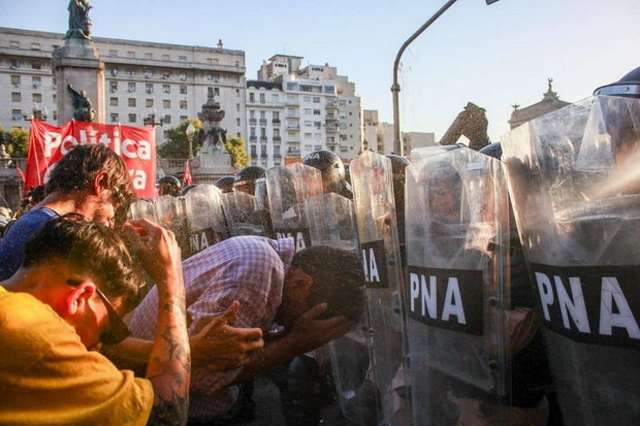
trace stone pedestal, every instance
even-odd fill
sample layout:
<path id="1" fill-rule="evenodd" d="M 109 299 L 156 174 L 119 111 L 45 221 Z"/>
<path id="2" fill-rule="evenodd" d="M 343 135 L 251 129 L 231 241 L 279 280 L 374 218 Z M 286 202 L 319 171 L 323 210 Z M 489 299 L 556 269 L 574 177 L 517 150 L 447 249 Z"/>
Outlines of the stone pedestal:
<path id="1" fill-rule="evenodd" d="M 94 121 L 100 123 L 105 123 L 105 87 L 104 64 L 100 59 L 99 53 L 92 40 L 74 38 L 66 39 L 64 47 L 56 49 L 53 56 L 55 77 L 57 86 L 57 100 L 58 124 L 62 125 L 74 118 L 74 113 L 71 95 L 66 86 L 70 83 L 77 92 L 85 91 L 91 102 L 96 113 Z"/>

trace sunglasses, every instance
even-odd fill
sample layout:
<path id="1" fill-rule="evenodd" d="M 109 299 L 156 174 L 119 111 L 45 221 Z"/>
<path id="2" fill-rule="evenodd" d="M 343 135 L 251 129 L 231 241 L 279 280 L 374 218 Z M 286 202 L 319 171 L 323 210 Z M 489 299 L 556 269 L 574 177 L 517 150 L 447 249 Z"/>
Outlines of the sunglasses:
<path id="1" fill-rule="evenodd" d="M 132 334 L 124 322 L 111 303 L 104 294 L 103 292 L 96 287 L 96 291 L 97 293 L 103 301 L 108 313 L 110 328 L 100 336 L 100 340 L 103 344 L 112 345 L 119 343 Z"/>

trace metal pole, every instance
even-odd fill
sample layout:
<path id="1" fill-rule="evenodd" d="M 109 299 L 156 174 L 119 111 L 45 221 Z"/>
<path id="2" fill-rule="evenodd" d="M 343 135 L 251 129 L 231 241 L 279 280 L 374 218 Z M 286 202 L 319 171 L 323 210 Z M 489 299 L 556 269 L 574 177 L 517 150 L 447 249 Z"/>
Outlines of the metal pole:
<path id="1" fill-rule="evenodd" d="M 400 137 L 400 125 L 399 98 L 400 86 L 398 82 L 398 70 L 401 57 L 404 51 L 408 46 L 415 39 L 444 13 L 448 8 L 454 4 L 457 0 L 450 0 L 444 5 L 408 39 L 404 43 L 399 50 L 394 61 L 393 74 L 393 84 L 391 88 L 393 100 L 394 139 L 394 153 L 403 156 L 404 154 L 404 147 Z"/>

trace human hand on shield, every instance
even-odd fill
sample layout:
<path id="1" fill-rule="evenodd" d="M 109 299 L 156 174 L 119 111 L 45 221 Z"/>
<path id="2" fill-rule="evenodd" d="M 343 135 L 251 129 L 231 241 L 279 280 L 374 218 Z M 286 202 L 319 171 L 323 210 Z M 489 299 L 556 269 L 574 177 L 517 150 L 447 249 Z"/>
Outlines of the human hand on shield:
<path id="1" fill-rule="evenodd" d="M 250 354 L 254 351 L 261 349 L 264 345 L 262 338 L 262 330 L 258 328 L 237 328 L 228 324 L 234 320 L 240 309 L 239 301 L 234 301 L 228 309 L 221 315 L 215 317 L 195 335 L 190 340 L 192 355 L 192 362 L 194 367 L 202 367 L 217 371 L 231 369 L 248 363 Z"/>
<path id="2" fill-rule="evenodd" d="M 131 220 L 123 225 L 123 232 L 130 243 L 134 252 L 140 261 L 143 267 L 157 285 L 161 288 L 172 284 L 183 283 L 181 256 L 181 250 L 176 240 L 174 233 L 153 223 L 145 218 L 138 220 Z"/>

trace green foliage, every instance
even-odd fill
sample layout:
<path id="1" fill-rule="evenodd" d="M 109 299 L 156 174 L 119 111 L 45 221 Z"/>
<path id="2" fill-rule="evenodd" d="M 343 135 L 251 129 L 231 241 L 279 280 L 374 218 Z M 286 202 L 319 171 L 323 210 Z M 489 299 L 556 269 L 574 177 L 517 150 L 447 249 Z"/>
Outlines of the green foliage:
<path id="1" fill-rule="evenodd" d="M 13 158 L 26 158 L 28 149 L 29 137 L 29 132 L 26 130 L 18 128 L 14 128 L 7 132 L 0 126 L 0 142 L 5 143 L 6 152 Z"/>
<path id="2" fill-rule="evenodd" d="M 227 140 L 225 146 L 226 150 L 230 153 L 232 166 L 238 170 L 240 170 L 248 166 L 250 162 L 250 158 L 246 151 L 244 139 L 233 135 L 227 137 Z"/>
<path id="3" fill-rule="evenodd" d="M 177 126 L 178 127 L 170 128 L 167 132 L 167 137 L 164 144 L 158 147 L 157 151 L 158 155 L 162 158 L 168 159 L 172 158 L 177 159 L 185 159 L 189 157 L 188 139 L 186 134 L 186 130 L 190 123 L 197 129 L 192 138 L 192 148 L 194 157 L 202 147 L 203 137 L 199 136 L 202 129 L 202 124 L 200 120 L 196 119 L 187 119 Z"/>

